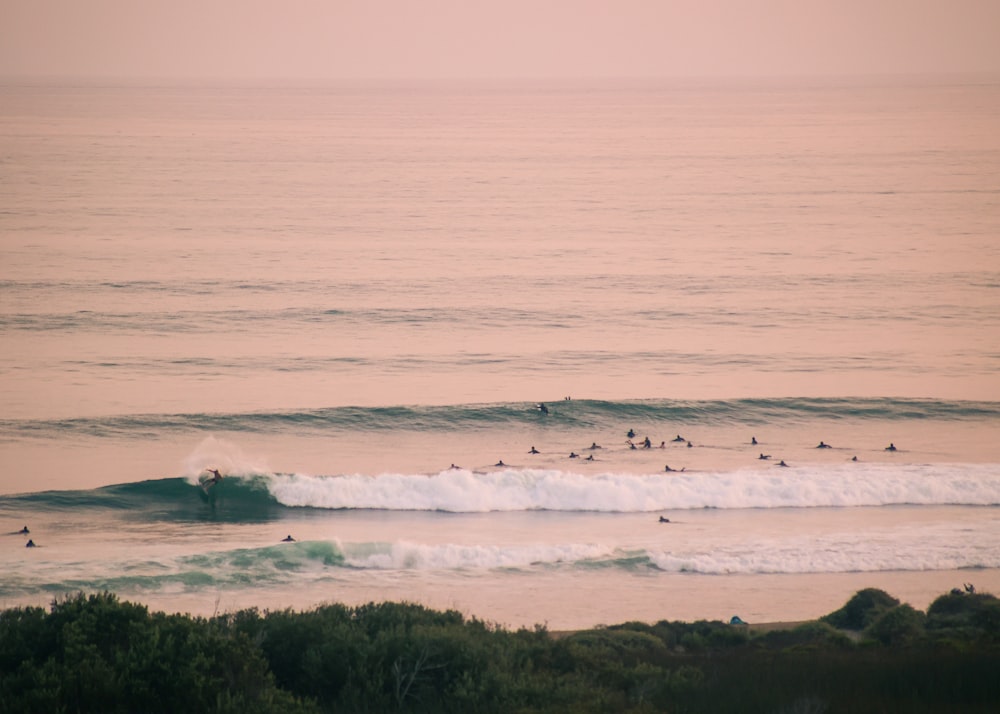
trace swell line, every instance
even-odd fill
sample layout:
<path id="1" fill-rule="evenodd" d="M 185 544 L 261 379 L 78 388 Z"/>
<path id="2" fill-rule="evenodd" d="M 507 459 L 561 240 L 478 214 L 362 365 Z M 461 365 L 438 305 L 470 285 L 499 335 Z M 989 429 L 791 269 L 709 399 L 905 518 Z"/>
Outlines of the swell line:
<path id="1" fill-rule="evenodd" d="M 785 424 L 815 420 L 952 421 L 1000 421 L 1000 402 L 880 398 L 782 398 L 778 399 L 605 401 L 599 400 L 557 400 L 548 404 L 548 414 L 542 414 L 534 403 L 517 402 L 488 404 L 365 407 L 347 406 L 304 410 L 221 413 L 143 414 L 43 420 L 23 419 L 0 419 L 0 438 L 47 438 L 70 435 L 93 437 L 146 438 L 160 433 L 218 431 L 257 433 L 293 432 L 300 434 L 339 430 L 444 432 L 539 424 L 565 429 L 621 426 L 634 421 L 650 424 L 727 425 Z"/>

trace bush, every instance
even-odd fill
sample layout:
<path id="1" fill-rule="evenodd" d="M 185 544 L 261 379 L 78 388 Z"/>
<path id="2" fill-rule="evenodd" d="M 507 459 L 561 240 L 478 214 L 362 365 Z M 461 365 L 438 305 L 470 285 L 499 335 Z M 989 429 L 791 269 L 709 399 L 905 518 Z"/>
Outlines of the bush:
<path id="1" fill-rule="evenodd" d="M 926 627 L 928 634 L 939 640 L 957 640 L 965 642 L 974 642 L 1000 643 L 1000 600 L 992 595 L 984 594 L 951 593 L 937 598 L 928 609 Z"/>
<path id="2" fill-rule="evenodd" d="M 862 631 L 870 625 L 882 614 L 900 604 L 898 600 L 879 589 L 869 588 L 857 592 L 841 609 L 820 618 L 820 621 L 825 622 L 836 628 L 849 630 Z"/>
<path id="3" fill-rule="evenodd" d="M 925 621 L 926 617 L 923 613 L 916 610 L 907 604 L 903 604 L 881 614 L 865 632 L 867 636 L 887 646 L 901 646 L 910 645 L 924 639 L 926 635 Z"/>

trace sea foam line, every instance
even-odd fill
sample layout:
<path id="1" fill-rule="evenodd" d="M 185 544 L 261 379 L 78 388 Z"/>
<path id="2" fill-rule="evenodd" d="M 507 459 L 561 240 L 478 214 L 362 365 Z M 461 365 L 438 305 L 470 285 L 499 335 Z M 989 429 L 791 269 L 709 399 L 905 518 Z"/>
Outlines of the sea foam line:
<path id="1" fill-rule="evenodd" d="M 699 472 L 645 475 L 611 473 L 588 476 L 559 470 L 507 469 L 482 474 L 458 468 L 431 475 L 400 474 L 327 476 L 273 475 L 264 479 L 269 493 L 281 504 L 292 507 L 468 512 L 547 510 L 558 511 L 651 512 L 665 509 L 831 507 L 901 505 L 965 505 L 988 506 L 1000 504 L 1000 466 L 993 464 L 855 465 L 788 468 L 749 469 L 729 472 Z"/>

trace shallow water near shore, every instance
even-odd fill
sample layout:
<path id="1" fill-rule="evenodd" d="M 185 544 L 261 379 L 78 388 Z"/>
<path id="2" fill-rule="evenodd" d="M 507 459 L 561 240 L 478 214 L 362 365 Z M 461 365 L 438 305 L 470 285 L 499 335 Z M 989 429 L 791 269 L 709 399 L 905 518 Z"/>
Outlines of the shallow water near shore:
<path id="1" fill-rule="evenodd" d="M 396 599 L 453 609 L 504 625 L 572 629 L 636 619 L 804 620 L 831 612 L 862 587 L 879 587 L 920 609 L 954 586 L 1000 591 L 1000 243 L 1000 83 L 984 79 L 953 82 L 486 87 L 84 87 L 0 86 L 0 127 L 5 177 L 0 198 L 0 605 L 43 604 L 66 593 L 107 589 L 162 609 L 196 612 Z M 210 467 L 226 477 L 206 490 L 198 480 Z"/>

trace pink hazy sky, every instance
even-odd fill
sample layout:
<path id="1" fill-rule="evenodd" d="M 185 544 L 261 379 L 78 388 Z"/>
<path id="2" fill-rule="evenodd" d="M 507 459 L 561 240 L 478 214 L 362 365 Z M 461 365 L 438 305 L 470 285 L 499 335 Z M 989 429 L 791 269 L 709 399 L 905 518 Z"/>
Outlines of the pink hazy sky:
<path id="1" fill-rule="evenodd" d="M 1000 72 L 1000 0 L 0 0 L 0 77 L 69 76 L 98 77 L 325 79 L 669 77 Z"/>

